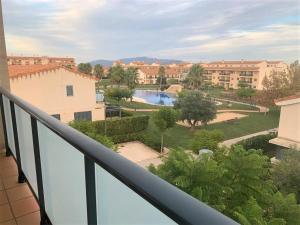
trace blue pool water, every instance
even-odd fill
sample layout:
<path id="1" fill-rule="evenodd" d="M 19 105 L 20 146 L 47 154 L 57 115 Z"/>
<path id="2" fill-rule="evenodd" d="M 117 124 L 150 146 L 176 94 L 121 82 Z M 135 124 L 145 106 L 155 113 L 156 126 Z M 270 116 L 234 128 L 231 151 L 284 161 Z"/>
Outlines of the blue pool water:
<path id="1" fill-rule="evenodd" d="M 146 103 L 158 105 L 173 106 L 173 102 L 177 99 L 176 98 L 175 94 L 172 94 L 159 91 L 141 90 L 136 90 L 134 94 L 134 97 L 137 97 L 145 100 Z"/>

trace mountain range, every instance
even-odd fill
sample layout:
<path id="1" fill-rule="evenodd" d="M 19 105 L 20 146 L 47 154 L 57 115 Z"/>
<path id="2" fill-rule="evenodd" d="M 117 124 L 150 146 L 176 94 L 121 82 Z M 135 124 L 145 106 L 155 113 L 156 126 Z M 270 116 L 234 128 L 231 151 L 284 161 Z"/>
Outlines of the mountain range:
<path id="1" fill-rule="evenodd" d="M 151 63 L 159 62 L 164 65 L 167 64 L 171 64 L 175 63 L 176 64 L 184 62 L 180 60 L 167 59 L 163 59 L 147 57 L 143 56 L 144 57 L 139 57 L 127 58 L 117 59 L 120 60 L 126 64 L 127 64 L 134 61 L 142 61 L 148 64 L 153 64 Z M 104 66 L 111 66 L 113 63 L 114 62 L 118 60 L 113 60 L 97 59 L 99 60 L 94 60 L 90 62 L 92 66 L 97 65 L 95 64 L 100 64 Z"/>

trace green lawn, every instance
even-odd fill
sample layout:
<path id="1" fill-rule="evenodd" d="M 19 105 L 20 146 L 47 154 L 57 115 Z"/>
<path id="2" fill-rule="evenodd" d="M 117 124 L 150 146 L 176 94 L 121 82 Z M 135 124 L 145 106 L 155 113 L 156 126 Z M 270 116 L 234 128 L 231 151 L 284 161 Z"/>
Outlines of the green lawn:
<path id="1" fill-rule="evenodd" d="M 218 109 L 222 110 L 229 109 L 244 110 L 258 110 L 258 108 L 254 106 L 252 106 L 241 104 L 235 103 L 231 103 L 231 107 L 228 106 L 228 102 L 224 101 L 222 101 L 223 104 L 222 105 L 218 105 L 217 108 Z"/>
<path id="2" fill-rule="evenodd" d="M 200 129 L 208 129 L 210 130 L 215 129 L 219 129 L 224 132 L 225 140 L 238 137 L 257 132 L 265 130 L 274 128 L 278 126 L 279 116 L 278 110 L 277 112 L 271 112 L 265 116 L 264 113 L 247 113 L 248 117 L 243 118 L 232 123 L 225 122 L 209 125 L 205 128 Z M 193 132 L 191 132 L 189 128 L 178 125 L 175 125 L 172 129 L 168 130 L 165 135 L 165 145 L 172 148 L 177 147 L 189 148 L 191 140 L 193 139 Z M 150 120 L 149 126 L 146 132 L 148 136 L 150 136 L 154 139 L 159 140 L 160 136 L 158 129 L 156 128 L 151 119 Z M 146 113 L 142 112 L 135 112 L 135 114 L 146 114 L 150 115 L 153 113 L 151 112 Z M 199 130 L 200 128 L 196 129 Z"/>
<path id="3" fill-rule="evenodd" d="M 112 104 L 119 104 L 124 107 L 135 109 L 158 109 L 163 107 L 165 106 L 160 106 L 143 103 L 137 102 L 128 102 L 123 100 L 118 103 L 116 100 L 112 99 L 110 99 L 106 98 L 106 101 Z"/>

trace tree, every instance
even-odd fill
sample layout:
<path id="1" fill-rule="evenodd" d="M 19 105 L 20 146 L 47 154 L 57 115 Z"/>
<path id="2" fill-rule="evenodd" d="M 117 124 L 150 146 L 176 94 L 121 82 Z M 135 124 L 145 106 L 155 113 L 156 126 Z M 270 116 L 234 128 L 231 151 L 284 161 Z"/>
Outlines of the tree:
<path id="1" fill-rule="evenodd" d="M 216 106 L 214 102 L 210 99 L 208 98 L 204 98 L 203 94 L 201 92 L 197 91 L 190 91 L 186 92 L 181 92 L 178 96 L 177 100 L 175 101 L 174 106 L 175 108 L 180 109 L 180 119 L 183 121 L 187 121 L 191 127 L 191 130 L 194 130 L 197 123 L 200 122 L 205 125 L 216 117 Z"/>
<path id="2" fill-rule="evenodd" d="M 124 75 L 124 79 L 125 83 L 128 87 L 129 89 L 133 90 L 136 86 L 138 83 L 138 69 L 133 67 L 129 67 L 125 72 Z"/>
<path id="3" fill-rule="evenodd" d="M 255 96 L 256 92 L 255 89 L 244 87 L 239 89 L 238 89 L 236 93 L 238 97 L 246 99 L 250 98 L 250 101 L 252 97 Z"/>
<path id="4" fill-rule="evenodd" d="M 300 203 L 300 152 L 296 150 L 288 149 L 290 150 L 285 150 L 283 158 L 281 161 L 274 165 L 274 169 L 272 175 L 273 175 L 273 179 L 276 185 L 280 191 L 286 194 L 290 193 L 294 193 L 296 196 L 298 203 Z"/>
<path id="5" fill-rule="evenodd" d="M 204 78 L 203 76 L 204 72 L 204 68 L 200 65 L 198 64 L 194 64 L 191 68 L 184 82 L 187 86 L 188 88 L 193 89 L 199 89 L 203 83 Z"/>
<path id="6" fill-rule="evenodd" d="M 161 133 L 161 153 L 163 153 L 163 141 L 164 133 L 165 133 L 167 129 L 172 128 L 175 124 L 177 120 L 177 113 L 174 109 L 168 108 L 162 108 L 158 110 L 160 111 L 155 112 L 153 116 L 153 119 L 154 123 L 160 131 Z"/>
<path id="7" fill-rule="evenodd" d="M 100 79 L 102 78 L 104 74 L 104 70 L 102 66 L 103 65 L 97 64 L 94 66 L 93 74 L 96 78 Z"/>
<path id="8" fill-rule="evenodd" d="M 132 90 L 125 88 L 108 88 L 110 89 L 106 89 L 105 94 L 105 96 L 116 100 L 119 102 L 123 99 L 128 99 L 132 98 L 133 92 Z"/>
<path id="9" fill-rule="evenodd" d="M 191 148 L 197 155 L 200 149 L 207 149 L 215 151 L 218 149 L 218 143 L 222 141 L 224 137 L 224 133 L 222 131 L 218 130 L 214 130 L 210 131 L 206 130 L 202 130 L 195 133 L 194 138 L 191 144 Z"/>
<path id="10" fill-rule="evenodd" d="M 300 91 L 300 67 L 299 62 L 297 59 L 295 62 L 290 65 L 290 73 L 292 78 L 291 87 L 293 90 L 297 92 Z"/>
<path id="11" fill-rule="evenodd" d="M 112 66 L 109 70 L 109 76 L 111 80 L 111 81 L 113 84 L 117 84 L 119 87 L 120 85 L 124 80 L 124 72 L 125 74 L 123 67 L 120 65 L 115 65 L 117 66 Z"/>
<path id="12" fill-rule="evenodd" d="M 90 75 L 92 71 L 92 67 L 90 63 L 80 63 L 79 65 L 78 63 L 78 67 L 77 65 L 79 71 L 86 74 Z"/>
<path id="13" fill-rule="evenodd" d="M 167 84 L 167 80 L 165 74 L 165 67 L 161 66 L 160 65 L 158 72 L 158 76 L 156 82 L 156 83 L 160 85 L 160 90 L 162 91 L 166 88 Z"/>
<path id="14" fill-rule="evenodd" d="M 203 154 L 200 158 L 181 149 L 171 150 L 169 154 L 158 167 L 150 166 L 149 170 L 153 173 L 191 195 L 244 225 L 249 225 L 253 224 L 260 225 L 295 225 L 300 219 L 300 205 L 297 204 L 293 194 L 284 195 L 275 188 L 270 175 L 270 171 L 271 165 L 270 160 L 259 151 L 255 150 L 249 150 L 247 151 L 240 146 L 234 146 L 232 149 L 220 148 L 211 156 Z"/>

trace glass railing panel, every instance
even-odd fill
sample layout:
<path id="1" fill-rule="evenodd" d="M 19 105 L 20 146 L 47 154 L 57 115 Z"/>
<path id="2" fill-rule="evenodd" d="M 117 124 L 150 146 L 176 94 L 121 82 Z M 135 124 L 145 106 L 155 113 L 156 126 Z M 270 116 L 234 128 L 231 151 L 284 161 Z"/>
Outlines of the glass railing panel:
<path id="1" fill-rule="evenodd" d="M 37 197 L 38 196 L 38 192 L 36 174 L 35 160 L 34 153 L 32 136 L 31 127 L 31 119 L 29 114 L 25 112 L 25 111 L 15 104 L 16 124 L 17 124 L 18 136 L 20 153 L 21 163 L 22 170 L 35 193 Z"/>
<path id="2" fill-rule="evenodd" d="M 44 192 L 45 208 L 47 214 L 53 224 L 78 224 L 82 225 L 87 224 L 87 210 L 85 182 L 85 174 L 84 155 L 56 134 L 38 121 L 38 135 L 39 139 L 42 174 Z"/>
<path id="3" fill-rule="evenodd" d="M 12 122 L 11 111 L 10 102 L 8 98 L 3 95 L 3 104 L 4 108 L 5 120 L 7 132 L 8 145 L 12 152 L 12 153 L 16 159 L 16 154 L 15 147 L 14 138 Z"/>
<path id="4" fill-rule="evenodd" d="M 104 225 L 123 224 L 151 224 L 156 225 L 165 224 L 163 225 L 172 224 L 176 224 L 174 221 L 164 214 L 143 198 L 136 193 L 113 176 L 102 168 L 96 164 L 95 171 L 96 169 L 96 184 L 97 206 L 98 224 Z"/>

